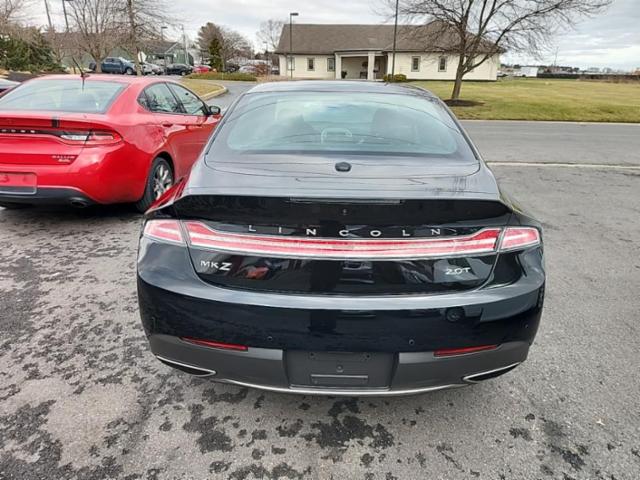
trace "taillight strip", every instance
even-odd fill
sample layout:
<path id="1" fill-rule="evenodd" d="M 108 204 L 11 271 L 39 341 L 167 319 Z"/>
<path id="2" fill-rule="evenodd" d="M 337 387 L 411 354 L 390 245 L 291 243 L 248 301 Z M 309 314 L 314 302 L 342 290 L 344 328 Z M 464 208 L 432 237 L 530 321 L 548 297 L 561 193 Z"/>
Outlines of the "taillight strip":
<path id="1" fill-rule="evenodd" d="M 259 236 L 217 231 L 199 222 L 187 221 L 185 225 L 190 244 L 195 247 L 246 255 L 281 257 L 334 259 L 414 259 L 489 253 L 496 252 L 501 229 L 497 228 L 487 228 L 470 235 L 446 238 L 381 240 L 342 239 Z"/>

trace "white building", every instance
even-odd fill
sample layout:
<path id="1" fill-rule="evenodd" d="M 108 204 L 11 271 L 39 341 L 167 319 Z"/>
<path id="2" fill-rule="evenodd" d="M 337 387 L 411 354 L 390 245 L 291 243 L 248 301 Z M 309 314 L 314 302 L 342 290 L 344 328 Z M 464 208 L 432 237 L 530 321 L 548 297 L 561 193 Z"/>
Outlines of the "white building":
<path id="1" fill-rule="evenodd" d="M 393 25 L 300 24 L 294 24 L 290 38 L 288 23 L 283 29 L 276 52 L 279 56 L 281 76 L 291 76 L 298 79 L 356 79 L 377 80 L 392 72 Z M 458 57 L 444 52 L 451 49 L 455 36 L 437 21 L 424 26 L 403 25 L 398 27 L 395 64 L 395 74 L 405 74 L 408 79 L 449 80 L 455 79 Z M 496 81 L 500 61 L 497 52 L 471 72 L 465 75 L 465 80 L 475 80 Z"/>

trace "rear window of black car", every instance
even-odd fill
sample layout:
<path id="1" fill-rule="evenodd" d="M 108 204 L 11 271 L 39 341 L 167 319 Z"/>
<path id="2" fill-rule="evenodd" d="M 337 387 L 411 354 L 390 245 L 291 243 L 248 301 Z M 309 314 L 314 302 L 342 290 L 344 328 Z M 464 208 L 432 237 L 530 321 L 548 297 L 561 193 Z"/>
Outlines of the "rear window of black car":
<path id="1" fill-rule="evenodd" d="M 353 92 L 271 92 L 246 95 L 230 113 L 212 146 L 213 159 L 218 149 L 244 153 L 309 152 L 363 154 L 403 155 L 474 158 L 469 146 L 450 115 L 437 99 L 420 95 Z"/>
<path id="2" fill-rule="evenodd" d="M 25 111 L 52 111 L 86 113 L 105 113 L 114 100 L 126 85 L 116 82 L 87 80 L 83 83 L 81 78 L 60 80 L 56 79 L 31 81 L 17 87 L 9 92 L 0 99 L 0 110 Z"/>

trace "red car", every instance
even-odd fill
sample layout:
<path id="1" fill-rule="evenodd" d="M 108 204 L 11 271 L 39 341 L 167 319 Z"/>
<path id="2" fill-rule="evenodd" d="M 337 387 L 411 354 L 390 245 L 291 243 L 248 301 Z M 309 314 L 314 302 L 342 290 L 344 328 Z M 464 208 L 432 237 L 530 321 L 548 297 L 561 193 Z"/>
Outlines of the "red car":
<path id="1" fill-rule="evenodd" d="M 211 67 L 204 65 L 198 65 L 193 67 L 193 73 L 206 73 L 211 71 L 212 70 Z"/>
<path id="2" fill-rule="evenodd" d="M 143 212 L 177 180 L 188 173 L 220 119 L 220 108 L 207 106 L 198 96 L 178 83 L 166 80 L 141 77 L 119 77 L 100 75 L 79 76 L 57 75 L 43 77 L 25 82 L 0 97 L 0 206 L 8 208 L 40 204 L 68 204 L 79 207 L 91 205 L 130 202 Z"/>

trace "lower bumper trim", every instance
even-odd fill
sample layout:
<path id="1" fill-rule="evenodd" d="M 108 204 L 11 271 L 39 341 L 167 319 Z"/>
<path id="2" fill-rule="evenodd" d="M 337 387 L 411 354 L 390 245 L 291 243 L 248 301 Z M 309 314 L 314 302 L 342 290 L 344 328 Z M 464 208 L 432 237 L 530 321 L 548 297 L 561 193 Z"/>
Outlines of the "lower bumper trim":
<path id="1" fill-rule="evenodd" d="M 342 389 L 299 387 L 293 386 L 286 388 L 255 384 L 232 380 L 227 380 L 219 379 L 218 381 L 235 385 L 280 393 L 302 394 L 309 395 L 338 396 L 347 396 L 351 397 L 364 396 L 401 396 L 412 395 L 453 388 L 468 386 L 464 384 L 453 384 L 400 390 L 382 389 Z"/>

